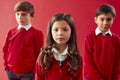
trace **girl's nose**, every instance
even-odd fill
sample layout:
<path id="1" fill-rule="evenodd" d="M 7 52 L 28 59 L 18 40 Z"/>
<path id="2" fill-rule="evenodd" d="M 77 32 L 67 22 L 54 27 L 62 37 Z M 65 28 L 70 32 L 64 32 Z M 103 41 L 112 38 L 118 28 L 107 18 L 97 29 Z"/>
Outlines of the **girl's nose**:
<path id="1" fill-rule="evenodd" d="M 61 31 L 60 29 L 58 32 L 59 35 L 62 35 L 63 33 L 62 29 Z"/>

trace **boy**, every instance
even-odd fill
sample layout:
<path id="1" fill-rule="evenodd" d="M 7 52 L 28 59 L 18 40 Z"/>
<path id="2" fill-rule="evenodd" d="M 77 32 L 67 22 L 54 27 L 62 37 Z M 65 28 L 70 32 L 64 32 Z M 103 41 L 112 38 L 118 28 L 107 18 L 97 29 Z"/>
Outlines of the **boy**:
<path id="1" fill-rule="evenodd" d="M 119 76 L 120 72 L 120 41 L 119 37 L 115 35 L 115 34 L 110 31 L 110 28 L 114 20 L 115 16 L 115 10 L 112 6 L 108 4 L 103 4 L 105 5 L 101 5 L 96 11 L 95 24 L 96 22 L 97 26 L 96 30 L 92 32 L 86 36 L 85 44 L 84 61 L 84 80 L 120 80 Z"/>
<path id="2" fill-rule="evenodd" d="M 35 65 L 36 61 L 37 58 L 40 51 L 40 49 L 43 45 L 43 33 L 40 31 L 34 28 L 33 27 L 30 21 L 31 19 L 34 15 L 34 9 L 32 4 L 26 1 L 22 1 L 24 2 L 19 2 L 16 4 L 14 9 L 16 18 L 18 25 L 18 26 L 10 30 L 8 33 L 5 44 L 3 48 L 4 58 L 5 64 L 4 62 L 6 73 L 7 71 L 8 79 L 11 80 L 34 80 Z"/>

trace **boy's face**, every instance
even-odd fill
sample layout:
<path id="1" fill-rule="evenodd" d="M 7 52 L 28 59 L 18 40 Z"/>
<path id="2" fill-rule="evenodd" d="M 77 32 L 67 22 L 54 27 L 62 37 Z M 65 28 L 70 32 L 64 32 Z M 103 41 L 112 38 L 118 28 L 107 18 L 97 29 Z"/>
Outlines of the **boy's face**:
<path id="1" fill-rule="evenodd" d="M 30 13 L 23 11 L 19 11 L 15 13 L 16 17 L 16 19 L 19 25 L 24 25 L 24 26 L 29 24 L 30 23 L 30 19 L 31 19 Z"/>
<path id="2" fill-rule="evenodd" d="M 96 17 L 95 18 L 95 22 L 99 28 L 102 32 L 105 32 L 109 30 L 113 22 L 114 18 L 112 14 L 110 13 L 106 14 L 102 14 Z"/>

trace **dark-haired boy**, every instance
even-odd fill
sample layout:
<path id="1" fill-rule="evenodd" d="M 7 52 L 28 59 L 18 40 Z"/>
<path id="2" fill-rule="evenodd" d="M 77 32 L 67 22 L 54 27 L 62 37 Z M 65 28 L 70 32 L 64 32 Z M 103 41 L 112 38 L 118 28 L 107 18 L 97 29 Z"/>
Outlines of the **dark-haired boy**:
<path id="1" fill-rule="evenodd" d="M 9 80 L 34 80 L 35 66 L 36 60 L 40 51 L 40 49 L 43 45 L 43 33 L 41 31 L 34 28 L 31 23 L 31 19 L 34 15 L 34 9 L 33 5 L 29 2 L 25 1 L 21 2 L 19 2 L 16 4 L 14 9 L 17 23 L 19 25 L 9 31 L 7 36 L 6 41 L 3 48 L 4 58 L 4 63 L 5 67 L 8 77 Z"/>
<path id="2" fill-rule="evenodd" d="M 106 4 L 104 4 L 100 6 L 96 11 L 95 24 L 96 22 L 97 26 L 96 30 L 90 33 L 86 36 L 85 44 L 84 61 L 83 60 L 84 64 L 84 80 L 120 80 L 120 49 L 120 38 L 115 34 L 110 31 L 110 27 L 111 27 L 114 20 L 116 13 L 115 15 L 115 10 L 112 5 Z"/>

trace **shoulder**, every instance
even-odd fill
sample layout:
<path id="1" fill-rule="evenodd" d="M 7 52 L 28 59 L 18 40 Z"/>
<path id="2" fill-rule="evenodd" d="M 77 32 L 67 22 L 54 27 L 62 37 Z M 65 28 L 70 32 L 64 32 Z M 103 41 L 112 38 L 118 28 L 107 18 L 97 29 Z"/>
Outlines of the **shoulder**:
<path id="1" fill-rule="evenodd" d="M 9 31 L 16 31 L 17 29 L 17 27 L 12 27 L 14 28 L 9 29 Z"/>
<path id="2" fill-rule="evenodd" d="M 94 36 L 95 35 L 95 31 L 93 31 L 89 32 L 87 35 L 86 33 L 86 37 L 89 36 Z"/>
<path id="3" fill-rule="evenodd" d="M 17 32 L 17 27 L 15 27 L 11 28 L 8 32 L 8 34 L 13 34 Z"/>
<path id="4" fill-rule="evenodd" d="M 38 34 L 43 35 L 42 31 L 33 27 L 31 27 L 30 30 L 31 31 L 36 34 Z"/>
<path id="5" fill-rule="evenodd" d="M 112 33 L 112 38 L 116 40 L 120 41 L 120 36 L 114 33 Z"/>
<path id="6" fill-rule="evenodd" d="M 36 31 L 42 31 L 32 26 L 30 29 Z"/>
<path id="7" fill-rule="evenodd" d="M 115 37 L 119 38 L 119 35 L 118 35 L 114 33 L 112 33 L 112 36 Z"/>
<path id="8" fill-rule="evenodd" d="M 94 38 L 96 35 L 95 36 L 95 31 L 93 31 L 89 32 L 86 36 L 86 39 Z"/>

